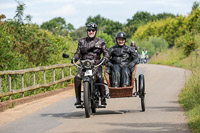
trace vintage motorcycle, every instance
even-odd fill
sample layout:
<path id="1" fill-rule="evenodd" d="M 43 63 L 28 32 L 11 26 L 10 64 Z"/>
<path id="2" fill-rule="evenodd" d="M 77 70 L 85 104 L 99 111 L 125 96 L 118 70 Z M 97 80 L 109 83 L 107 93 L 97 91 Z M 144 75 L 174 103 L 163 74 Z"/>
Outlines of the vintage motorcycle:
<path id="1" fill-rule="evenodd" d="M 106 60 L 107 59 L 103 58 L 100 63 L 96 65 L 94 63 L 96 62 L 93 60 L 81 60 L 79 65 L 75 63 L 75 60 L 73 60 L 73 64 L 78 68 L 80 68 L 83 72 L 84 75 L 83 80 L 83 102 L 81 105 L 77 105 L 76 108 L 84 108 L 85 110 L 85 114 L 88 119 L 92 113 L 96 113 L 96 109 L 99 108 L 103 108 L 107 107 L 105 105 L 101 105 L 99 104 L 99 100 L 101 96 L 100 95 L 99 89 L 98 89 L 100 85 L 102 85 L 108 89 L 108 86 L 105 84 L 101 83 L 97 83 L 96 76 L 96 72 L 98 67 L 102 67 L 101 66 Z M 64 59 L 69 57 L 65 54 L 63 54 Z"/>

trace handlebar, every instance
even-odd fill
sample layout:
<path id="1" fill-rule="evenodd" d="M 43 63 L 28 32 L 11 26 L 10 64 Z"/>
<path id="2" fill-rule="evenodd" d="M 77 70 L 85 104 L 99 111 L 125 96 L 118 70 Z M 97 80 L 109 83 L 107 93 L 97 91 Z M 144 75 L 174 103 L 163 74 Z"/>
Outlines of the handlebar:
<path id="1" fill-rule="evenodd" d="M 94 68 L 98 67 L 103 64 L 106 60 L 104 57 L 101 62 L 99 64 L 95 65 L 94 64 Z M 82 67 L 76 64 L 75 59 L 73 59 L 73 64 L 78 68 L 82 68 Z"/>
<path id="2" fill-rule="evenodd" d="M 83 68 L 81 67 L 80 66 L 76 64 L 75 59 L 73 59 L 73 64 L 78 68 Z"/>
<path id="3" fill-rule="evenodd" d="M 94 67 L 98 67 L 104 63 L 106 59 L 104 57 L 103 59 L 98 65 L 94 65 Z"/>

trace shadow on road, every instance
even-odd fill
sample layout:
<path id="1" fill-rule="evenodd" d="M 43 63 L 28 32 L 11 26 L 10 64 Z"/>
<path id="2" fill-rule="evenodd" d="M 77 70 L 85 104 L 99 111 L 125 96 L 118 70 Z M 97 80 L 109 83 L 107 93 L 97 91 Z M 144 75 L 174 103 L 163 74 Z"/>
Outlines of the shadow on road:
<path id="1" fill-rule="evenodd" d="M 160 106 L 156 107 L 148 107 L 148 109 L 154 109 L 162 111 L 171 112 L 181 112 L 182 110 L 182 108 L 181 107 L 177 107 L 163 106 Z"/>
<path id="2" fill-rule="evenodd" d="M 118 132 L 131 133 L 157 133 L 155 132 L 162 133 L 190 133 L 190 130 L 189 132 L 187 127 L 186 129 L 185 123 L 163 123 L 158 122 L 154 123 L 98 123 L 101 124 L 113 126 L 116 126 L 116 128 L 111 129 L 113 130 L 107 130 L 103 132 L 108 133 L 114 133 Z M 153 129 L 154 130 L 149 130 L 149 129 Z M 119 128 L 120 126 L 120 130 Z"/>
<path id="3" fill-rule="evenodd" d="M 42 117 L 47 117 L 51 116 L 49 117 L 65 118 L 76 119 L 80 119 L 85 118 L 85 113 L 83 109 L 82 111 L 78 111 L 69 113 L 55 113 L 41 114 Z M 122 114 L 131 113 L 141 112 L 138 110 L 114 110 L 116 111 L 108 110 L 97 110 L 97 112 L 93 114 L 90 115 L 94 116 L 92 115 L 96 116 L 95 115 L 97 116 L 102 115 L 113 115 L 120 114 L 118 115 Z"/>

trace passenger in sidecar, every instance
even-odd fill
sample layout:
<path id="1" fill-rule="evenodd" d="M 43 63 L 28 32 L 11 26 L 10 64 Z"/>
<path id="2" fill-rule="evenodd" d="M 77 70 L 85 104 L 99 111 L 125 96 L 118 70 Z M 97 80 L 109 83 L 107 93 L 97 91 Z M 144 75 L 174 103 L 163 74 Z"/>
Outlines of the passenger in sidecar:
<path id="1" fill-rule="evenodd" d="M 126 36 L 124 32 L 118 32 L 116 36 L 116 45 L 110 48 L 109 49 L 110 60 L 109 61 L 106 65 L 106 71 L 109 75 L 109 78 L 111 87 L 127 87 L 131 85 L 131 75 L 133 72 L 135 68 L 135 65 L 139 63 L 139 60 L 137 52 L 131 47 L 126 45 L 125 43 L 126 41 Z"/>

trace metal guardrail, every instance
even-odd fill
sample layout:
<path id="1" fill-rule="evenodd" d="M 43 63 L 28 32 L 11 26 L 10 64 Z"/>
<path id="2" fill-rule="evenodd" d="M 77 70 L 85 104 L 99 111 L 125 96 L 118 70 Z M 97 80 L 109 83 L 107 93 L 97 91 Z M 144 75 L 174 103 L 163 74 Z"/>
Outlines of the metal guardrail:
<path id="1" fill-rule="evenodd" d="M 21 70 L 5 71 L 0 71 L 0 98 L 5 96 L 9 96 L 10 101 L 11 100 L 11 96 L 17 93 L 21 93 L 22 95 L 23 98 L 24 96 L 24 92 L 28 91 L 33 90 L 44 87 L 49 87 L 56 84 L 61 83 L 63 83 L 62 84 L 64 88 L 64 81 L 70 80 L 74 78 L 74 77 L 71 72 L 71 67 L 74 65 L 72 64 L 56 64 L 58 65 L 46 66 L 34 68 L 25 69 Z M 21 88 L 17 89 L 16 90 L 12 89 L 12 75 L 21 75 Z M 33 74 L 32 78 L 33 82 L 32 86 L 24 87 L 25 82 L 24 79 L 24 75 L 27 73 L 31 73 Z M 6 76 L 4 75 L 8 75 L 8 85 L 9 91 L 7 92 L 3 92 L 2 83 L 2 76 Z M 43 84 L 36 84 L 36 72 L 40 72 L 38 71 L 43 71 Z M 46 70 L 52 70 L 52 76 L 53 82 L 47 83 L 46 82 L 46 73 L 45 75 Z M 61 79 L 57 80 L 56 81 L 55 74 L 55 69 L 61 69 Z M 65 77 L 63 69 L 66 67 L 69 67 L 69 75 Z"/>

